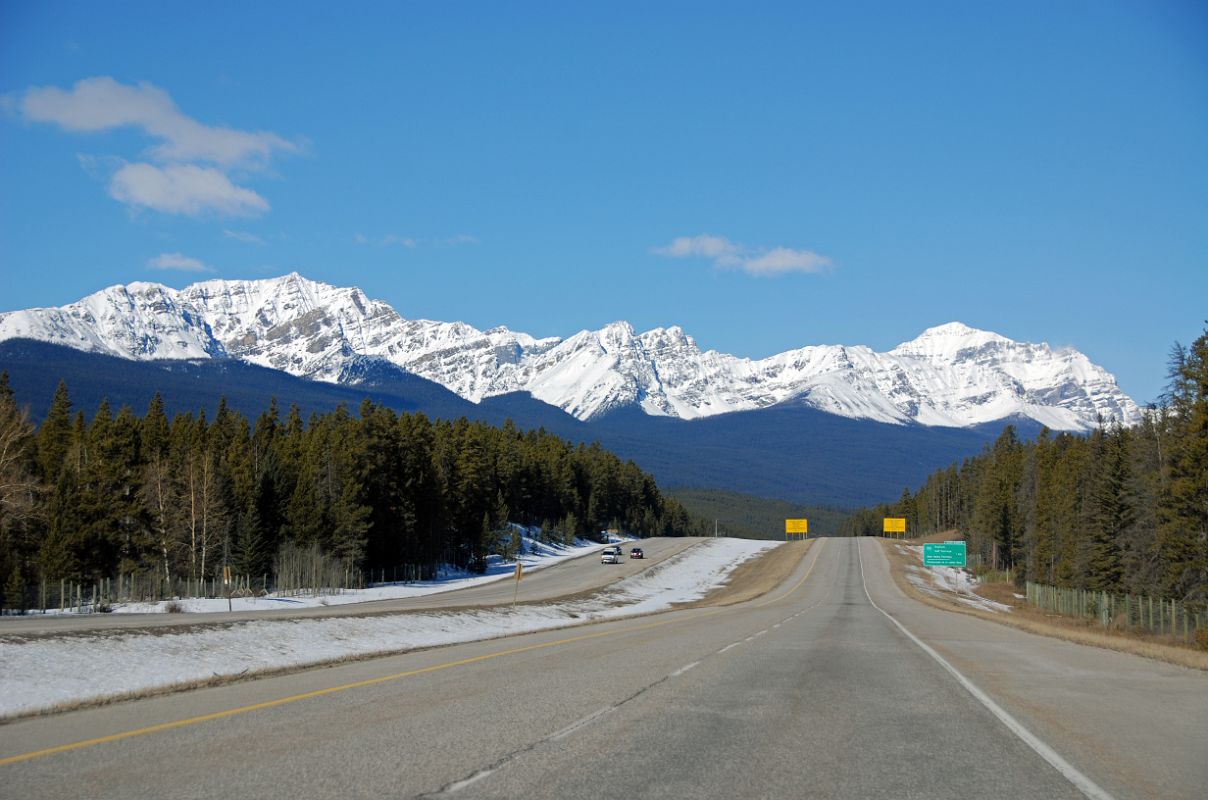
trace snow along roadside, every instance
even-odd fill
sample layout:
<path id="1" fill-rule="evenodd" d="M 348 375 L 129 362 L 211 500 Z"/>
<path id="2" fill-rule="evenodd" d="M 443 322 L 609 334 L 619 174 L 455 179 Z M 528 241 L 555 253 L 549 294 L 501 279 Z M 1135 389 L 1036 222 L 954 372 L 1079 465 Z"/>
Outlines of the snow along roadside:
<path id="1" fill-rule="evenodd" d="M 285 608 L 299 608 L 342 605 L 416 597 L 458 590 L 506 579 L 514 573 L 515 564 L 518 560 L 528 574 L 568 560 L 599 552 L 601 543 L 577 539 L 573 546 L 542 542 L 534 536 L 535 529 L 513 526 L 521 535 L 524 554 L 513 560 L 506 560 L 497 555 L 488 556 L 486 570 L 482 575 L 449 568 L 442 570 L 440 579 L 425 581 L 375 583 L 363 589 L 328 590 L 320 594 L 276 594 L 258 597 L 235 597 L 228 603 L 228 598 L 183 598 L 153 602 L 120 602 L 113 605 L 110 613 L 121 614 L 165 613 L 168 605 L 175 605 L 183 612 L 192 614 L 234 611 L 262 611 Z M 45 615 L 76 615 L 76 609 L 69 608 L 62 611 L 48 610 Z M 613 535 L 609 542 L 627 543 L 634 540 L 630 537 Z M 85 613 L 93 613 L 89 607 Z"/>
<path id="2" fill-rule="evenodd" d="M 676 604 L 699 600 L 724 583 L 739 564 L 781 543 L 721 538 L 709 539 L 668 560 L 610 586 L 582 600 L 482 610 L 393 614 L 382 616 L 250 621 L 223 627 L 164 634 L 122 631 L 24 641 L 0 637 L 0 674 L 5 675 L 5 690 L 0 696 L 0 717 L 22 715 L 67 705 L 222 678 L 335 661 L 346 658 L 466 642 L 666 610 Z"/>
<path id="3" fill-rule="evenodd" d="M 995 613 L 1010 612 L 1012 607 L 983 597 L 975 592 L 975 588 L 981 581 L 967 569 L 952 567 L 922 567 L 923 555 L 923 546 L 895 544 L 898 551 L 914 557 L 919 563 L 907 565 L 906 578 L 920 591 L 938 599 L 949 600 L 954 597 L 963 605 Z"/>

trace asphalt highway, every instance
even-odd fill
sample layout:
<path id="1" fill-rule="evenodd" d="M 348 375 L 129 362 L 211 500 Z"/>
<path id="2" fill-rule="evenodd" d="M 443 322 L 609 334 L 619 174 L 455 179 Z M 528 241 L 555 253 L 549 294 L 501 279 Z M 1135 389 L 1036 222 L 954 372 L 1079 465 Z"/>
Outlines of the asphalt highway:
<path id="1" fill-rule="evenodd" d="M 6 797 L 307 798 L 491 797 L 556 798 L 1201 798 L 1208 781 L 1208 679 L 1200 672 L 1049 639 L 917 603 L 899 593 L 875 540 L 818 540 L 785 584 L 758 600 L 726 607 L 702 608 L 424 651 L 0 725 L 0 794 Z"/>

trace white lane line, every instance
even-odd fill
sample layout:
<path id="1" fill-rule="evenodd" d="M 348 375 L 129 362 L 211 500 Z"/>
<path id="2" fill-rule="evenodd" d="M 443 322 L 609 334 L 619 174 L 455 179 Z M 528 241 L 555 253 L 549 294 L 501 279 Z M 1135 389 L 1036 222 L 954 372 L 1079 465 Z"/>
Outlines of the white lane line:
<path id="1" fill-rule="evenodd" d="M 617 707 L 613 706 L 609 706 L 594 712 L 580 719 L 568 726 L 549 736 L 546 741 L 558 741 L 568 736 L 597 719 L 613 711 Z"/>
<path id="2" fill-rule="evenodd" d="M 699 665 L 700 661 L 695 661 L 688 664 L 671 673 L 669 677 L 677 677 L 685 673 L 690 670 Z"/>
<path id="3" fill-rule="evenodd" d="M 725 652 L 740 645 L 743 642 L 735 642 L 730 644 L 718 651 L 718 655 Z"/>
<path id="4" fill-rule="evenodd" d="M 863 588 L 872 606 L 885 616 L 919 647 L 934 659 L 946 670 L 976 699 L 1002 722 L 1006 727 L 1059 772 L 1087 797 L 1093 800 L 1116 800 L 1113 796 L 1058 754 L 1055 750 L 1034 734 L 955 668 L 935 650 L 920 639 L 895 618 L 875 603 L 869 593 L 862 564 L 862 553 L 857 539 L 857 552 Z"/>
<path id="5" fill-rule="evenodd" d="M 450 794 L 458 792 L 488 777 L 497 770 L 491 768 L 485 769 L 465 779 L 452 784 L 442 791 L 441 794 Z"/>

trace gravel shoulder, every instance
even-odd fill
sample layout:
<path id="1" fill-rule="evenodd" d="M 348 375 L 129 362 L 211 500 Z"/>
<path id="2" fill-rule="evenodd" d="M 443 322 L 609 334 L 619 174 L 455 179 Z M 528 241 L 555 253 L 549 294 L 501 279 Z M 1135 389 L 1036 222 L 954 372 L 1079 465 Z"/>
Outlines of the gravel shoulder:
<path id="1" fill-rule="evenodd" d="M 1208 653 L 1184 647 L 1174 646 L 1150 639 L 1088 627 L 1079 621 L 1047 616 L 1001 591 L 988 591 L 985 596 L 992 600 L 1011 606 L 1010 613 L 995 613 L 974 608 L 954 600 L 920 591 L 906 576 L 914 560 L 896 548 L 899 540 L 877 539 L 889 562 L 894 583 L 908 597 L 932 607 L 976 617 L 1029 632 L 1062 640 L 1141 656 L 1181 666 L 1208 671 Z"/>

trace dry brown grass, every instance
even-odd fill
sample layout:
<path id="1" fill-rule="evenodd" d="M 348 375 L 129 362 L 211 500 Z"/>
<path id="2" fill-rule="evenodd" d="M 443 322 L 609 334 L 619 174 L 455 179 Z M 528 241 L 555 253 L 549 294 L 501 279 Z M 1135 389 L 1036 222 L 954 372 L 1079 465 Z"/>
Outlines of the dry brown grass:
<path id="1" fill-rule="evenodd" d="M 754 599 L 774 590 L 789 578 L 809 550 L 814 540 L 796 540 L 771 549 L 764 553 L 743 563 L 733 571 L 727 583 L 700 600 L 686 605 L 686 607 L 707 606 L 728 606 Z"/>
<path id="2" fill-rule="evenodd" d="M 1208 653 L 1168 637 L 1151 636 L 1132 631 L 1105 629 L 1093 622 L 1053 614 L 1028 605 L 1015 597 L 1015 587 L 1009 583 L 984 584 L 978 588 L 978 593 L 985 598 L 1013 607 L 1011 613 L 994 613 L 968 607 L 953 600 L 940 599 L 922 592 L 906 578 L 909 564 L 918 562 L 899 552 L 891 540 L 882 540 L 882 546 L 891 564 L 891 573 L 897 586 L 908 596 L 933 607 L 977 617 L 1033 633 L 1063 640 L 1137 655 L 1195 669 L 1208 670 Z M 943 541 L 954 537 L 950 534 L 939 534 L 925 539 L 909 540 L 907 544 L 917 545 L 927 541 Z"/>
<path id="3" fill-rule="evenodd" d="M 949 541 L 958 540 L 961 538 L 959 531 L 953 529 L 947 531 L 930 534 L 926 536 L 910 538 L 904 541 L 896 540 L 900 543 L 914 545 L 920 545 L 926 543 L 941 543 Z"/>

